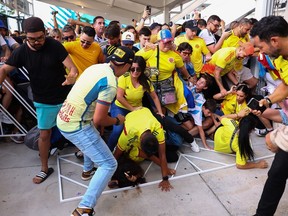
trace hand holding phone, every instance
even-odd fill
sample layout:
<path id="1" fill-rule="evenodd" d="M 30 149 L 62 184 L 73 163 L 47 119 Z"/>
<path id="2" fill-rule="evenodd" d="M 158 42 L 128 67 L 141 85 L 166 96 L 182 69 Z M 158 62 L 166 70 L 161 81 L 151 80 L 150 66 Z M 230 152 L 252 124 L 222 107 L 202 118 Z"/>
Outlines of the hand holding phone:
<path id="1" fill-rule="evenodd" d="M 266 106 L 261 106 L 259 105 L 259 101 L 254 98 L 251 98 L 247 105 L 247 106 L 253 110 L 258 110 L 262 113 L 266 110 Z"/>
<path id="2" fill-rule="evenodd" d="M 148 15 L 151 15 L 151 5 L 147 5 L 146 8 L 146 12 L 147 10 Z"/>

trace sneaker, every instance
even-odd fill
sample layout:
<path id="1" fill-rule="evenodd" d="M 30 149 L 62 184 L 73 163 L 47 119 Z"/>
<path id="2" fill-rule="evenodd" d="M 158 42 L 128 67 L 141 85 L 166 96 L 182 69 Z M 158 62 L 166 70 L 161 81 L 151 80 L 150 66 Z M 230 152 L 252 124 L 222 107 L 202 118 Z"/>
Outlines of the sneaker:
<path id="1" fill-rule="evenodd" d="M 198 145 L 195 140 L 191 143 L 190 143 L 192 151 L 194 152 L 198 152 L 196 153 L 200 152 L 200 149 Z"/>
<path id="2" fill-rule="evenodd" d="M 81 178 L 84 182 L 85 181 L 90 180 L 93 176 L 94 175 L 96 170 L 98 169 L 94 167 L 89 171 L 84 172 L 83 170 Z"/>
<path id="3" fill-rule="evenodd" d="M 72 212 L 71 216 L 93 216 L 94 214 L 94 209 L 92 208 L 87 208 L 81 207 L 83 208 L 78 207 Z"/>
<path id="4" fill-rule="evenodd" d="M 11 133 L 14 134 L 15 134 L 15 136 L 11 136 L 10 139 L 14 142 L 18 144 L 20 144 L 24 143 L 24 136 L 17 136 L 17 134 L 21 134 L 17 132 L 15 133 Z"/>
<path id="5" fill-rule="evenodd" d="M 78 150 L 78 151 L 74 153 L 77 158 L 79 159 L 83 159 L 84 157 L 84 156 L 81 150 Z"/>
<path id="6" fill-rule="evenodd" d="M 271 131 L 273 130 L 261 129 L 255 129 L 255 134 L 260 137 L 264 137 L 265 136 Z"/>

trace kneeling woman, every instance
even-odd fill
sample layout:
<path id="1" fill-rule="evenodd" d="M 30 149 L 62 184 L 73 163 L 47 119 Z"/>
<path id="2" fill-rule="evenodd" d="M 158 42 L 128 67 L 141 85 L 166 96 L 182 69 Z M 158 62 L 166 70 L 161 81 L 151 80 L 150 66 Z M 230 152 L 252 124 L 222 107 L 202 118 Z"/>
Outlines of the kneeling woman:
<path id="1" fill-rule="evenodd" d="M 214 139 L 214 150 L 219 152 L 226 153 L 236 153 L 236 167 L 239 169 L 265 168 L 269 167 L 265 160 L 261 160 L 256 162 L 251 162 L 247 160 L 254 160 L 254 153 L 251 147 L 249 135 L 255 126 L 255 121 L 254 116 L 248 114 L 250 109 L 245 109 L 236 114 L 231 114 L 219 117 L 221 123 L 215 132 Z M 236 120 L 240 120 L 239 126 Z"/>

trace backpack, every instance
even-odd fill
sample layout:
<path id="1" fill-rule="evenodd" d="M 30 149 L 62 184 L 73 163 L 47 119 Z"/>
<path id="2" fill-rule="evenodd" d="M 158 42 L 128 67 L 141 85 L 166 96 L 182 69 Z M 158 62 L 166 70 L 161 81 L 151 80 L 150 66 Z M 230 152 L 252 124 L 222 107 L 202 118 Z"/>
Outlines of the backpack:
<path id="1" fill-rule="evenodd" d="M 24 144 L 29 148 L 37 151 L 39 150 L 38 146 L 38 142 L 40 134 L 40 131 L 36 124 L 36 126 L 29 130 L 24 139 Z M 64 148 L 64 144 L 66 143 L 70 143 L 70 141 L 69 141 L 62 135 L 56 125 L 52 129 L 51 137 L 50 142 L 51 142 L 51 146 L 50 149 L 57 148 L 61 150 Z"/>

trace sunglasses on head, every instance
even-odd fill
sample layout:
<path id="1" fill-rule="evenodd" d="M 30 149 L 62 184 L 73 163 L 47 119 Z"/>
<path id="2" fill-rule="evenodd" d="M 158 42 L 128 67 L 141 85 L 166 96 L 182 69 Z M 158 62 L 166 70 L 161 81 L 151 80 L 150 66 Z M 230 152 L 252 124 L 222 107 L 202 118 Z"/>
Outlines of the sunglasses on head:
<path id="1" fill-rule="evenodd" d="M 130 72 L 141 72 L 141 68 L 139 67 L 131 67 L 130 70 Z"/>
<path id="2" fill-rule="evenodd" d="M 71 36 L 66 36 L 62 38 L 65 40 L 72 39 L 70 40 L 74 39 L 74 35 L 69 35 Z"/>

